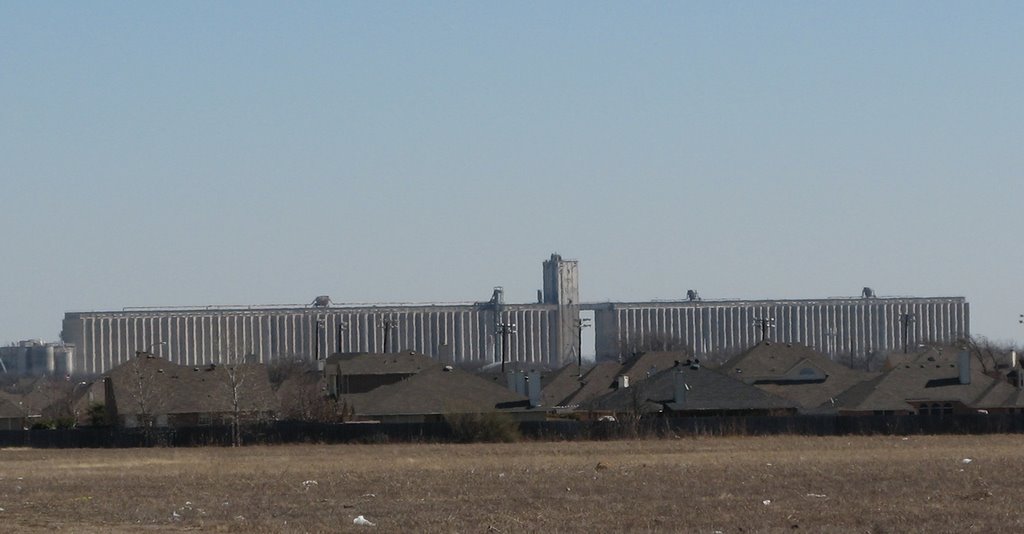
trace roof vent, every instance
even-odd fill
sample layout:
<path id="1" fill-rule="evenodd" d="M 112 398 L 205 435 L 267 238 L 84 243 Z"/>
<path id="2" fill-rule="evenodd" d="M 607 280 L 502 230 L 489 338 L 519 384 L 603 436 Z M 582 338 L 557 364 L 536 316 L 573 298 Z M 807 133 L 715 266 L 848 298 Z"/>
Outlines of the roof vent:
<path id="1" fill-rule="evenodd" d="M 329 296 L 325 295 L 321 295 L 314 298 L 312 305 L 316 307 L 327 307 L 331 305 L 331 300 Z"/>
<path id="2" fill-rule="evenodd" d="M 868 299 L 877 298 L 873 289 L 869 287 L 864 287 L 862 290 L 862 298 Z"/>

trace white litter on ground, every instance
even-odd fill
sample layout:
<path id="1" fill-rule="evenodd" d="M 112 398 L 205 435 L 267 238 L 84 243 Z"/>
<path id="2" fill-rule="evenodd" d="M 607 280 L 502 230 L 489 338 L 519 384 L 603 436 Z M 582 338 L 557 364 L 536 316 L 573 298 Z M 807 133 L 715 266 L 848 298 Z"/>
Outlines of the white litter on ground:
<path id="1" fill-rule="evenodd" d="M 765 505 L 770 505 L 772 501 L 768 499 L 764 500 L 761 502 Z"/>
<path id="2" fill-rule="evenodd" d="M 353 520 L 354 525 L 374 527 L 376 524 L 364 518 L 361 514 Z"/>
<path id="3" fill-rule="evenodd" d="M 963 464 L 970 464 L 973 460 L 970 458 L 964 458 L 962 461 Z"/>

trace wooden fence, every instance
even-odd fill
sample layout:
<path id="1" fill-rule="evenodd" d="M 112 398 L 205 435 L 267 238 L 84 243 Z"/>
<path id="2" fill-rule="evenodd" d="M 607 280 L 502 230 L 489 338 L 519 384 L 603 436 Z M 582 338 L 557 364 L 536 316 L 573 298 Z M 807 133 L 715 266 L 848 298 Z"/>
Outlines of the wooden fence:
<path id="1" fill-rule="evenodd" d="M 519 431 L 524 440 L 580 440 L 625 439 L 644 437 L 666 437 L 792 434 L 814 436 L 1024 433 L 1024 414 L 967 414 L 936 416 L 842 416 L 826 415 L 656 418 L 630 422 L 587 422 L 571 420 L 552 420 L 519 423 Z M 168 429 L 120 429 L 108 427 L 85 427 L 69 429 L 0 430 L 0 447 L 84 448 L 164 446 L 178 447 L 201 446 L 230 446 L 232 433 L 230 426 L 204 426 Z M 338 424 L 288 421 L 280 421 L 262 425 L 244 427 L 242 434 L 242 444 L 433 442 L 451 442 L 459 439 L 447 423 L 356 423 Z"/>

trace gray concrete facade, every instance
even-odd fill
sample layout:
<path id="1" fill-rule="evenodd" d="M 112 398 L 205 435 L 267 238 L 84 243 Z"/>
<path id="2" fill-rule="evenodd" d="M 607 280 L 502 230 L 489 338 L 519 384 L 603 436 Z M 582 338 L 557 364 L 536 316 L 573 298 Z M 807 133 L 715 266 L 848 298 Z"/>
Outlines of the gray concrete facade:
<path id="1" fill-rule="evenodd" d="M 762 339 L 758 320 L 768 319 L 773 324 L 766 331 L 768 339 L 807 345 L 833 357 L 854 355 L 860 357 L 902 350 L 904 342 L 911 346 L 923 343 L 948 343 L 970 336 L 968 303 L 961 297 L 917 298 L 836 298 L 813 300 L 713 301 L 689 300 L 685 301 L 588 304 L 583 307 L 595 313 L 595 342 L 598 359 L 618 359 L 652 344 L 670 342 L 692 351 L 697 356 L 738 353 Z"/>
<path id="2" fill-rule="evenodd" d="M 332 352 L 373 352 L 413 350 L 455 364 L 500 362 L 500 339 L 495 335 L 497 321 L 517 324 L 519 329 L 509 337 L 509 361 L 541 366 L 558 365 L 550 359 L 557 351 L 558 307 L 540 304 L 493 306 L 489 304 L 449 305 L 298 308 L 145 310 L 117 312 L 68 313 L 64 321 L 64 338 L 75 342 L 80 349 L 74 365 L 76 373 L 87 374 L 103 373 L 125 361 L 137 351 L 149 351 L 183 365 L 202 365 L 219 362 L 229 357 L 244 356 L 265 363 L 286 358 L 323 359 Z"/>
<path id="3" fill-rule="evenodd" d="M 578 352 L 574 322 L 579 317 L 578 262 L 554 255 L 543 263 L 544 288 L 542 301 L 534 304 L 505 304 L 502 289 L 497 287 L 490 301 L 464 304 L 382 305 L 331 305 L 327 297 L 318 297 L 312 305 L 300 307 L 223 307 L 125 310 L 112 312 L 74 312 L 65 314 L 61 338 L 79 348 L 73 366 L 75 374 L 101 374 L 125 361 L 138 351 L 151 351 L 178 364 L 199 366 L 241 356 L 265 363 L 287 358 L 323 359 L 332 352 L 353 352 L 416 351 L 456 365 L 501 363 L 504 338 L 498 331 L 498 324 L 515 325 L 514 332 L 508 332 L 506 361 L 539 367 L 560 367 Z"/>
<path id="4" fill-rule="evenodd" d="M 579 350 L 580 311 L 593 311 L 597 359 L 616 359 L 651 348 L 652 341 L 688 349 L 698 356 L 736 353 L 752 346 L 762 335 L 754 320 L 770 319 L 774 325 L 766 331 L 769 339 L 806 344 L 834 357 L 881 354 L 900 350 L 903 343 L 950 342 L 970 335 L 968 305 L 964 298 L 876 298 L 866 289 L 863 297 L 813 300 L 701 301 L 694 291 L 690 300 L 657 302 L 580 303 L 578 262 L 553 254 L 542 265 L 543 286 L 536 304 L 505 304 L 503 288 L 495 288 L 491 301 L 459 304 L 335 305 L 324 295 L 308 306 L 133 309 L 111 312 L 74 312 L 65 314 L 61 339 L 76 348 L 69 373 L 99 375 L 127 360 L 138 351 L 149 350 L 178 364 L 198 366 L 240 356 L 267 363 L 286 358 L 323 359 L 332 352 L 376 352 L 413 350 L 459 366 L 501 363 L 506 330 L 509 350 L 506 361 L 536 367 L 557 368 L 576 361 Z"/>

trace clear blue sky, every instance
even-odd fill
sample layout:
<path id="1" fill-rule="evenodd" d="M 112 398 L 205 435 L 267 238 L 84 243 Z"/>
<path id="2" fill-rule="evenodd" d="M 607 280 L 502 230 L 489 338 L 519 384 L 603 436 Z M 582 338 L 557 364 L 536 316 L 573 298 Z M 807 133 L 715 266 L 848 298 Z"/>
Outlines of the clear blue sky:
<path id="1" fill-rule="evenodd" d="M 973 332 L 1001 340 L 1024 340 L 1020 324 L 1024 178 L 1024 2 L 357 2 L 1 2 L 0 7 L 0 237 L 0 344 L 27 338 L 57 339 L 63 312 L 149 305 L 304 303 L 323 293 L 340 302 L 487 300 L 493 285 L 503 285 L 512 301 L 533 301 L 543 261 L 553 251 L 579 260 L 585 301 L 678 298 L 694 287 L 706 298 L 808 298 L 857 295 L 867 285 L 882 295 L 967 296 L 972 306 Z"/>

